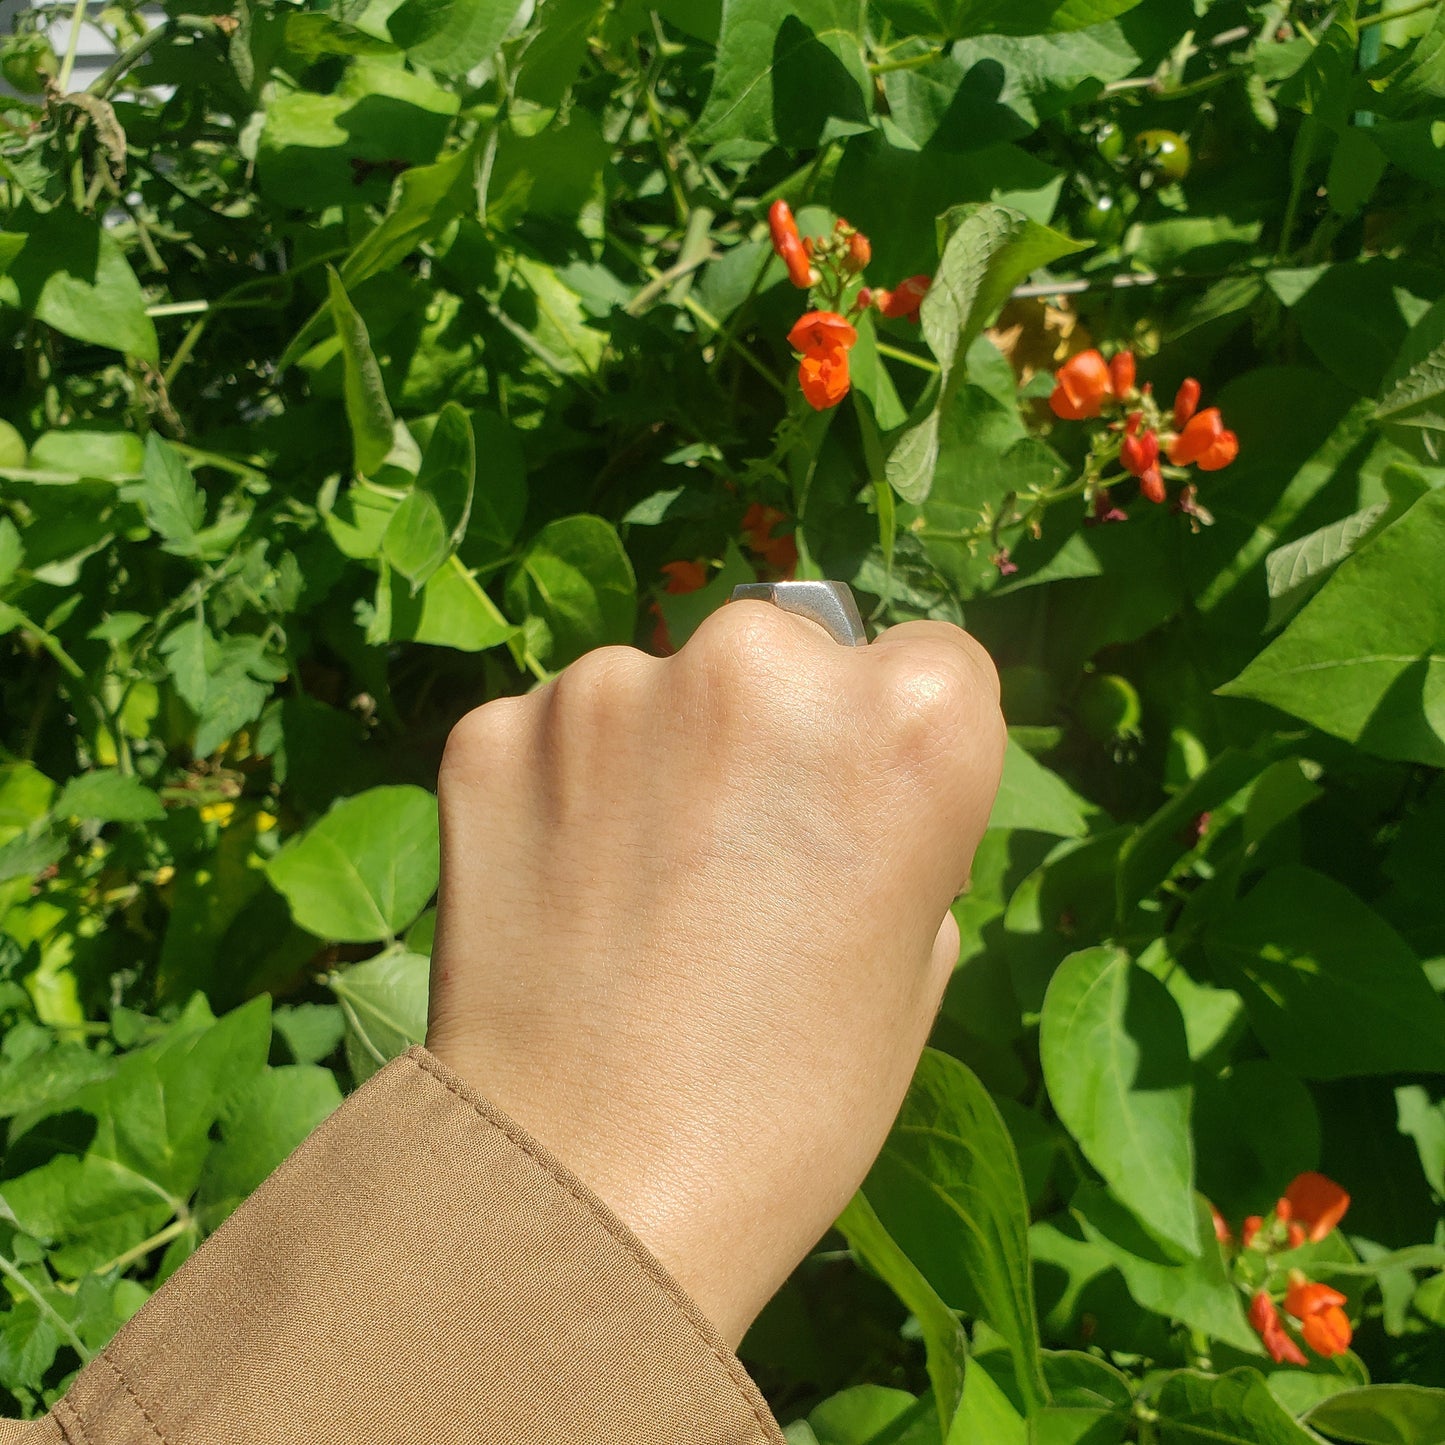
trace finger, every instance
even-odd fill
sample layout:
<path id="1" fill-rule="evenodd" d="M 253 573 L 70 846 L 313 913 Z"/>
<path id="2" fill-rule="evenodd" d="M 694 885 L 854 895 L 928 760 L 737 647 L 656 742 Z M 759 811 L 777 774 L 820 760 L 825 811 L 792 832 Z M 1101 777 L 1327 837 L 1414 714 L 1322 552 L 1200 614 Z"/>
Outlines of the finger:
<path id="1" fill-rule="evenodd" d="M 997 671 L 992 659 L 984 647 L 967 632 L 951 623 L 929 620 L 916 620 L 895 625 L 882 632 L 865 651 L 873 664 L 892 663 L 902 659 L 921 668 L 943 666 L 960 670 L 975 683 L 989 704 L 998 705 L 1000 693 Z"/>
<path id="2" fill-rule="evenodd" d="M 929 978 L 930 982 L 929 1002 L 935 1013 L 942 1001 L 944 994 L 958 961 L 961 947 L 961 934 L 956 920 L 951 910 L 945 916 L 937 933 L 931 953 Z"/>
<path id="3" fill-rule="evenodd" d="M 728 602 L 705 618 L 678 654 L 696 653 L 715 648 L 737 652 L 799 649 L 820 656 L 860 650 L 842 647 L 820 623 L 787 611 L 770 602 L 743 599 Z"/>

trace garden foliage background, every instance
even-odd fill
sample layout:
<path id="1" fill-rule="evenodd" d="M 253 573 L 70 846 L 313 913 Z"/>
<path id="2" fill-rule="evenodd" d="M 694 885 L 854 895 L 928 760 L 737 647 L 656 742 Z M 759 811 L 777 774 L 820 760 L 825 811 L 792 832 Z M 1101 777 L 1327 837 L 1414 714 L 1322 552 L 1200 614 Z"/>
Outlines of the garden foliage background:
<path id="1" fill-rule="evenodd" d="M 8 41 L 0 138 L 0 631 L 0 1112 L 7 1122 L 0 1194 L 0 1385 L 33 1413 L 349 1089 L 422 1032 L 436 862 L 435 765 L 450 724 L 483 699 L 528 688 L 597 643 L 677 644 L 738 580 L 787 568 L 849 580 L 877 625 L 924 615 L 966 621 L 999 660 L 1012 739 L 1004 788 L 959 913 L 959 968 L 905 1114 L 861 1197 L 755 1328 L 743 1352 L 795 1441 L 1236 1441 L 1438 1445 L 1444 1434 L 1445 1200 L 1445 464 L 1445 17 L 1437 5 L 1144 0 L 339 0 L 334 5 L 195 0 L 151 28 L 124 4 L 105 12 L 123 53 L 85 94 L 37 36 Z M 1237 462 L 1197 478 L 1200 515 L 1112 487 L 1126 521 L 1091 527 L 1077 478 L 1097 479 L 1117 434 L 1049 412 L 1050 371 L 1089 345 L 1130 349 L 1165 405 L 1190 374 L 1241 439 Z M 781 196 L 817 238 L 843 215 L 871 239 L 870 285 L 937 274 L 920 323 L 862 312 L 846 400 L 816 413 L 799 398 L 785 333 L 807 305 L 769 246 L 766 209 Z M 1350 1351 L 1277 1367 L 1245 1316 L 1251 1293 L 1282 1290 L 1291 1266 L 1340 1291 L 1355 1331 Z M 1240 1249 L 1239 1226 L 1316 1168 L 1353 1196 L 1340 1229 L 1293 1250 Z"/>

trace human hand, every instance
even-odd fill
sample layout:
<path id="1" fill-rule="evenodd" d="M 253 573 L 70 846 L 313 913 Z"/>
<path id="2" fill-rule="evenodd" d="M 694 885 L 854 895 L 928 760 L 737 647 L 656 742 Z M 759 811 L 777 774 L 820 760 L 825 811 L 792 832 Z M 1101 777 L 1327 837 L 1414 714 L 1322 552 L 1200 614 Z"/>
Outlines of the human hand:
<path id="1" fill-rule="evenodd" d="M 939 622 L 904 623 L 862 649 L 840 646 L 815 624 L 763 602 L 735 602 L 709 617 L 677 656 L 661 661 L 624 646 L 591 652 L 533 695 L 497 700 L 471 713 L 453 730 L 441 768 L 442 876 L 427 1044 L 439 1058 L 541 1140 L 627 1222 L 732 1344 L 840 1212 L 870 1168 L 899 1109 L 959 950 L 949 905 L 964 884 L 997 787 L 1005 741 L 995 674 L 986 654 L 962 630 Z"/>

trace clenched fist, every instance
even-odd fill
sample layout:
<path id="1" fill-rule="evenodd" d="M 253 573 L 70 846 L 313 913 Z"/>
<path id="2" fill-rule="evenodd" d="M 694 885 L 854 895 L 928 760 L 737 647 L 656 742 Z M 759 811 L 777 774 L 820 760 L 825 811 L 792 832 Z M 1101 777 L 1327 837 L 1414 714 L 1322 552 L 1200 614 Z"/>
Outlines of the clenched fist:
<path id="1" fill-rule="evenodd" d="M 628 1223 L 732 1344 L 838 1214 L 867 1173 L 899 1108 L 959 951 L 949 905 L 964 884 L 998 784 L 1005 736 L 992 664 L 968 635 L 946 623 L 908 622 L 863 649 L 839 646 L 818 625 L 762 602 L 735 602 L 712 614 L 678 655 L 662 661 L 620 646 L 589 653 L 532 696 L 496 700 L 466 716 L 451 735 L 441 770 L 442 877 L 428 1047 L 559 1156 Z"/>

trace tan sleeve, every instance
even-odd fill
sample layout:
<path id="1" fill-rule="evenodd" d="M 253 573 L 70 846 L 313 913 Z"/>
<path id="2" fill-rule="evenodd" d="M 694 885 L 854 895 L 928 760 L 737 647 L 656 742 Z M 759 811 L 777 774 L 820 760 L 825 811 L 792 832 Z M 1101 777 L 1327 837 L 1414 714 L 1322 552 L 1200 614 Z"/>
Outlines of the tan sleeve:
<path id="1" fill-rule="evenodd" d="M 537 1142 L 418 1047 L 382 1070 L 310 1137 L 85 1368 L 49 1417 L 0 1436 L 19 1445 L 522 1445 L 782 1445 L 783 1436 L 736 1357 L 626 1226 Z"/>

